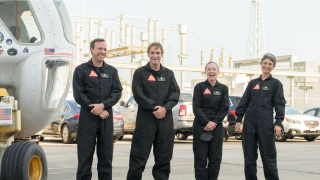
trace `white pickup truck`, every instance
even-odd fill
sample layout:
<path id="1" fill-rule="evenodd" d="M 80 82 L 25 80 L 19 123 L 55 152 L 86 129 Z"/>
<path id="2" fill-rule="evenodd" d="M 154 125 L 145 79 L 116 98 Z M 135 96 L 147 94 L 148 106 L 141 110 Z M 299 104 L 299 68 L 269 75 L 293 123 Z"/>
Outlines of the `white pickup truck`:
<path id="1" fill-rule="evenodd" d="M 178 104 L 172 109 L 173 114 L 173 118 L 174 128 L 175 134 L 178 140 L 185 140 L 189 137 L 188 136 L 192 134 L 192 129 L 194 118 L 194 116 L 192 106 L 192 96 L 190 92 L 187 92 L 181 91 Z M 133 134 L 136 124 L 136 119 L 138 107 L 138 105 L 134 99 L 134 97 L 131 97 L 125 104 L 122 100 L 120 103 L 120 107 L 115 111 L 117 111 L 124 115 L 123 116 L 124 126 L 124 134 Z M 123 139 L 122 138 L 121 136 L 119 140 Z"/>

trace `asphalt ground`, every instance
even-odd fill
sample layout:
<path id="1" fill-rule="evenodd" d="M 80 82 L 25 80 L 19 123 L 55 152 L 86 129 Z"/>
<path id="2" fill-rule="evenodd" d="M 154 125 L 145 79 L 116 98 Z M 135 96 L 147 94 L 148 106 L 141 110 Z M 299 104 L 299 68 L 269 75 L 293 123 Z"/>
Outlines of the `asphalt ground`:
<path id="1" fill-rule="evenodd" d="M 308 142 L 302 138 L 288 139 L 287 142 L 277 142 L 276 146 L 278 154 L 278 165 L 279 175 L 281 180 L 320 180 L 320 140 L 313 142 Z M 39 143 L 45 151 L 48 163 L 48 169 L 49 173 L 48 180 L 74 180 L 76 177 L 77 163 L 77 144 L 63 144 L 60 139 L 46 139 Z M 244 180 L 244 163 L 241 142 L 232 138 L 228 142 L 224 142 L 223 147 L 223 155 L 220 173 L 219 180 Z M 186 141 L 175 140 L 174 151 L 173 158 L 171 162 L 171 169 L 170 180 L 194 180 L 193 156 L 192 145 L 192 137 L 190 137 Z M 124 140 L 117 142 L 114 146 L 113 169 L 113 180 L 125 180 L 128 169 L 130 148 L 131 148 L 131 136 L 125 136 Z M 152 150 L 143 175 L 143 180 L 152 180 L 152 169 L 154 161 Z M 97 158 L 95 154 L 92 168 L 92 180 L 97 180 Z M 257 162 L 258 166 L 258 177 L 260 180 L 264 178 L 260 155 Z"/>

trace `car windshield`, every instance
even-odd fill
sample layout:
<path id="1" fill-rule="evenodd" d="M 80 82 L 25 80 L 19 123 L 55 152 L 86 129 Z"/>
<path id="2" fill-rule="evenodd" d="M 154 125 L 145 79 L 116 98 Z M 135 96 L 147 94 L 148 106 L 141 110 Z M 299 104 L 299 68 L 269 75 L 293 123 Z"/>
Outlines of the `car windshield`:
<path id="1" fill-rule="evenodd" d="M 302 114 L 300 111 L 293 107 L 289 105 L 286 105 L 285 108 L 285 114 L 287 115 L 300 114 L 298 115 Z"/>
<path id="2" fill-rule="evenodd" d="M 181 93 L 179 98 L 179 102 L 192 102 L 192 95 L 189 93 Z"/>

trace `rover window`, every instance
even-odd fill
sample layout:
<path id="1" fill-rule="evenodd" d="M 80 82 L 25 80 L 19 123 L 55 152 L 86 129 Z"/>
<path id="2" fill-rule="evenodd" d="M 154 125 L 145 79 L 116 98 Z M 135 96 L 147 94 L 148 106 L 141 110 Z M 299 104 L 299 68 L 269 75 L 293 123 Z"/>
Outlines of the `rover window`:
<path id="1" fill-rule="evenodd" d="M 7 29 L 15 39 L 18 43 L 29 44 L 31 44 L 40 43 L 42 39 L 42 35 L 40 30 L 40 26 L 33 12 L 32 8 L 30 8 L 30 5 L 28 1 L 24 1 L 20 0 L 18 1 L 0 1 L 0 20 Z"/>

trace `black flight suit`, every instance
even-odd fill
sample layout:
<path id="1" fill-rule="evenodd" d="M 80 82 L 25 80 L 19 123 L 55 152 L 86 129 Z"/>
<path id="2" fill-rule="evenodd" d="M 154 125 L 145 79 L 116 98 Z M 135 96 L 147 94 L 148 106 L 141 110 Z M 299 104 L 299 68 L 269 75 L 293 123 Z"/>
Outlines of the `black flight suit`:
<path id="1" fill-rule="evenodd" d="M 172 158 L 173 151 L 174 137 L 173 121 L 172 108 L 178 103 L 180 92 L 180 90 L 177 84 L 173 71 L 166 68 L 161 65 L 160 71 L 155 71 L 151 69 L 148 62 L 148 64 L 136 70 L 133 76 L 132 89 L 135 100 L 139 106 L 136 121 L 136 127 L 133 136 L 130 155 L 130 160 L 127 180 L 142 180 L 142 173 L 144 170 L 153 144 L 153 152 L 155 160 L 155 164 L 153 167 L 152 173 L 155 180 L 165 180 L 169 179 L 170 167 L 170 162 Z M 166 110 L 165 118 L 161 119 L 156 118 L 153 113 L 155 106 L 163 106 Z"/>
<path id="2" fill-rule="evenodd" d="M 237 118 L 236 121 L 241 123 L 244 115 L 245 115 L 242 136 L 242 142 L 245 164 L 245 174 L 246 180 L 257 180 L 257 166 L 256 161 L 258 157 L 257 149 L 259 143 L 259 147 L 264 169 L 264 173 L 266 180 L 279 180 L 278 174 L 276 156 L 276 151 L 274 135 L 274 125 L 279 125 L 280 127 L 284 118 L 285 106 L 286 101 L 285 101 L 283 93 L 283 86 L 281 82 L 270 75 L 268 78 L 263 81 L 260 77 L 250 81 L 236 110 L 236 114 Z M 275 108 L 276 116 L 273 115 L 273 108 Z M 276 120 L 274 124 L 274 119 Z"/>
<path id="3" fill-rule="evenodd" d="M 225 116 L 227 115 L 229 107 L 229 102 L 228 87 L 225 85 L 218 82 L 213 86 L 207 80 L 197 84 L 194 89 L 193 102 L 193 111 L 195 118 L 193 125 L 193 144 L 194 160 L 195 176 L 196 180 L 217 180 L 219 173 L 222 156 L 223 132 L 223 126 L 222 122 Z M 218 125 L 216 127 L 212 132 L 213 138 L 209 141 L 204 141 L 200 139 L 201 135 L 205 132 L 204 128 L 210 121 L 214 122 Z"/>
<path id="4" fill-rule="evenodd" d="M 113 139 L 113 117 L 112 106 L 116 104 L 121 97 L 122 87 L 118 76 L 117 69 L 103 62 L 103 67 L 99 68 L 93 66 L 92 60 L 86 62 L 75 68 L 73 79 L 73 86 L 74 98 L 81 106 L 80 116 L 77 133 L 78 168 L 77 173 L 77 180 L 90 180 L 92 176 L 91 168 L 96 141 L 97 137 L 97 151 L 98 163 L 97 167 L 98 173 L 98 178 L 101 180 L 111 180 L 112 178 Z M 91 104 L 98 104 L 103 103 L 105 107 L 104 109 L 108 111 L 109 115 L 107 119 L 103 119 L 98 115 L 91 114 L 92 107 L 88 106 Z"/>

